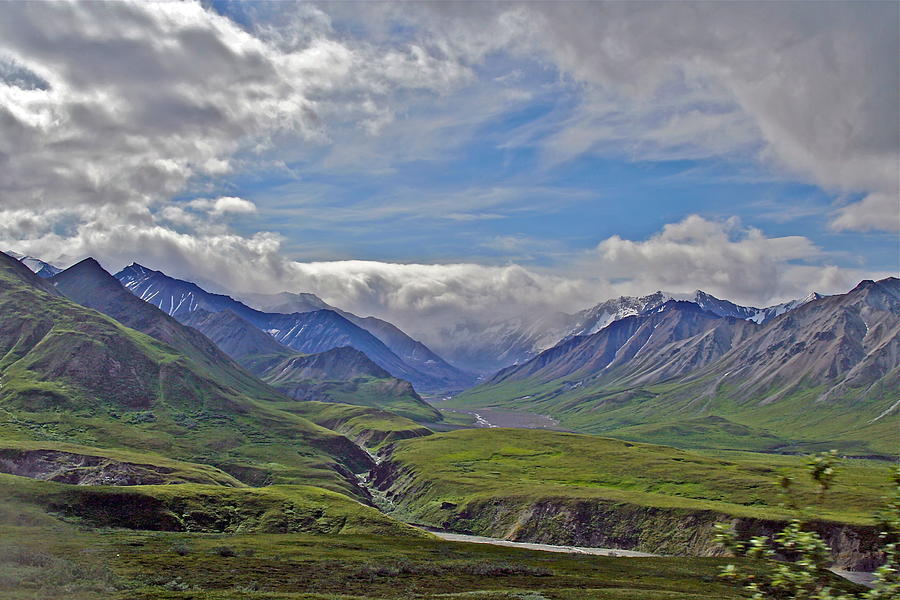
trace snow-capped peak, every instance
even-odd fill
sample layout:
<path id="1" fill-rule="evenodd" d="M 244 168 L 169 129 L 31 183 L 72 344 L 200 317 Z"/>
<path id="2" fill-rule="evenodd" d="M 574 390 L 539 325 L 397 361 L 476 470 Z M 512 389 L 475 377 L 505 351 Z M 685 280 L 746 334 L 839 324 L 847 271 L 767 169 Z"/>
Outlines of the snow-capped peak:
<path id="1" fill-rule="evenodd" d="M 62 269 L 52 264 L 31 256 L 24 255 L 13 251 L 6 251 L 5 253 L 18 260 L 32 271 L 42 278 L 48 278 L 53 276 L 62 271 Z"/>

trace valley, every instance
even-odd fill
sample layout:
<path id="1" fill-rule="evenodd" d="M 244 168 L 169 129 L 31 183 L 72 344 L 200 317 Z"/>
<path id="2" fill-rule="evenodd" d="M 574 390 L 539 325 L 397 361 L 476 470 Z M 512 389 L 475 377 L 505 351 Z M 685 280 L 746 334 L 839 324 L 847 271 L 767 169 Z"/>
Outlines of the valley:
<path id="1" fill-rule="evenodd" d="M 803 473 L 800 457 L 761 456 L 750 453 L 700 453 L 584 435 L 525 429 L 474 429 L 446 433 L 395 443 L 371 475 L 372 486 L 387 495 L 392 514 L 406 521 L 454 531 L 526 542 L 580 546 L 597 546 L 666 554 L 717 555 L 720 551 L 712 539 L 714 521 L 731 521 L 745 534 L 776 529 L 778 522 L 791 518 L 772 483 L 775 473 Z M 802 503 L 809 504 L 840 565 L 866 571 L 877 559 L 877 536 L 872 516 L 889 490 L 889 465 L 861 460 L 844 466 L 843 480 L 824 503 L 817 501 L 810 486 L 799 488 Z"/>
<path id="2" fill-rule="evenodd" d="M 5 0 L 0 8 L 0 600 L 900 600 L 900 0 L 336 0 Z"/>
<path id="3" fill-rule="evenodd" d="M 742 314 L 735 305 L 713 304 L 724 316 L 683 300 L 663 299 L 587 334 L 568 336 L 527 362 L 508 366 L 479 384 L 441 360 L 432 373 L 412 356 L 425 351 L 398 328 L 356 317 L 304 295 L 248 298 L 271 310 L 311 310 L 270 314 L 138 265 L 115 278 L 90 258 L 67 269 L 32 272 L 25 263 L 2 254 L 0 268 L 0 534 L 18 541 L 0 559 L 0 589 L 17 599 L 59 596 L 90 599 L 371 598 L 568 598 L 741 598 L 740 590 L 715 574 L 729 560 L 713 535 L 715 523 L 730 523 L 742 537 L 773 534 L 794 515 L 772 483 L 783 475 L 796 479 L 794 498 L 810 512 L 810 526 L 828 543 L 835 568 L 869 573 L 880 561 L 876 513 L 890 492 L 890 464 L 896 460 L 896 348 L 900 297 L 895 280 L 862 285 L 844 296 L 811 299 L 783 309 Z M 845 454 L 836 485 L 822 498 L 803 479 L 805 453 L 833 447 Z M 773 365 L 763 403 L 728 377 L 737 362 Z M 811 347 L 767 362 L 785 329 Z M 797 379 L 780 366 L 798 360 L 809 377 Z M 851 590 L 855 584 L 835 578 L 834 585 Z"/>

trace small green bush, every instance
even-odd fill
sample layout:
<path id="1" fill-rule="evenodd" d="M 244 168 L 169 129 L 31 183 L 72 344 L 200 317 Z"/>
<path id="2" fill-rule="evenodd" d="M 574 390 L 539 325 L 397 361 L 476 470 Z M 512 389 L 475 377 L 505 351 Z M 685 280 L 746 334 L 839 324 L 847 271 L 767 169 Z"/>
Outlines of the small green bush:
<path id="1" fill-rule="evenodd" d="M 185 556 L 191 553 L 191 547 L 187 544 L 183 542 L 179 542 L 174 544 L 172 548 L 175 553 L 181 556 Z"/>
<path id="2" fill-rule="evenodd" d="M 186 591 L 190 589 L 190 585 L 184 582 L 179 578 L 177 578 L 166 583 L 163 587 L 170 591 Z"/>
<path id="3" fill-rule="evenodd" d="M 213 549 L 213 553 L 221 557 L 233 557 L 237 556 L 237 552 L 232 548 L 228 546 L 219 546 L 214 548 Z"/>
<path id="4" fill-rule="evenodd" d="M 743 585 L 753 600 L 897 600 L 900 596 L 900 467 L 894 473 L 895 492 L 884 512 L 879 517 L 885 562 L 876 572 L 875 588 L 863 594 L 843 594 L 831 588 L 832 575 L 827 571 L 831 563 L 830 548 L 816 532 L 807 529 L 807 509 L 800 507 L 792 490 L 793 482 L 792 478 L 782 477 L 778 482 L 786 497 L 786 505 L 801 514 L 770 539 L 764 536 L 755 537 L 747 541 L 738 540 L 734 532 L 721 524 L 717 524 L 717 540 L 735 555 L 757 560 L 764 570 L 761 574 L 748 572 L 735 565 L 724 566 L 720 577 Z M 817 487 L 819 502 L 832 486 L 837 473 L 838 457 L 835 451 L 811 456 L 807 462 L 810 477 Z M 790 562 L 778 560 L 778 554 L 790 557 Z"/>
<path id="5" fill-rule="evenodd" d="M 472 575 L 493 577 L 516 576 L 535 576 L 540 577 L 551 576 L 553 572 L 548 569 L 519 563 L 501 562 L 489 563 L 481 562 L 464 565 L 462 570 L 467 573 Z"/>

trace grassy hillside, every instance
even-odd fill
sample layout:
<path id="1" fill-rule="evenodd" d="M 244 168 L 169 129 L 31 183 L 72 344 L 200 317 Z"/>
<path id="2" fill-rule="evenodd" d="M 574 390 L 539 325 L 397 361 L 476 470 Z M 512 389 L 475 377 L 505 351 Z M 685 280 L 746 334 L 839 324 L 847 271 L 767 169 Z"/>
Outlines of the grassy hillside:
<path id="1" fill-rule="evenodd" d="M 343 404 L 308 401 L 304 402 L 287 402 L 277 405 L 282 410 L 300 415 L 315 423 L 344 435 L 359 444 L 371 450 L 375 450 L 386 444 L 404 439 L 431 435 L 432 431 L 425 426 L 391 412 L 367 407 Z"/>
<path id="2" fill-rule="evenodd" d="M 757 517 L 788 516 L 779 506 L 780 500 L 774 480 L 780 472 L 802 477 L 803 467 L 800 457 L 762 456 L 750 462 L 743 452 L 728 460 L 679 449 L 592 436 L 542 430 L 501 429 L 474 429 L 449 432 L 396 443 L 389 462 L 410 477 L 403 486 L 415 486 L 426 481 L 431 483 L 425 496 L 410 495 L 409 502 L 419 507 L 436 501 L 463 501 L 470 496 L 504 496 L 601 498 L 663 508 L 704 508 L 738 516 Z M 889 465 L 863 461 L 848 461 L 832 494 L 818 505 L 813 489 L 803 481 L 797 483 L 805 501 L 814 506 L 818 517 L 853 523 L 869 523 L 889 489 Z"/>
<path id="3" fill-rule="evenodd" d="M 244 487 L 242 483 L 226 473 L 212 466 L 173 460 L 153 453 L 116 449 L 105 449 L 62 443 L 0 439 L 0 472 L 37 479 L 82 485 L 97 484 L 123 485 L 150 484 L 160 485 L 193 483 L 235 487 Z"/>
<path id="4" fill-rule="evenodd" d="M 341 494 L 312 486 L 275 485 L 262 488 L 240 488 L 198 484 L 118 486 L 76 486 L 0 474 L 0 492 L 6 501 L 14 504 L 37 507 L 69 521 L 92 527 L 108 527 L 145 530 L 238 533 L 268 532 L 273 533 L 304 532 L 326 534 L 379 534 L 396 536 L 429 537 L 426 533 L 398 522 Z"/>
<path id="5" fill-rule="evenodd" d="M 368 470 L 371 460 L 345 437 L 314 424 L 300 416 L 278 410 L 272 403 L 286 399 L 271 388 L 245 373 L 239 386 L 226 385 L 213 378 L 206 368 L 167 345 L 125 326 L 102 314 L 76 304 L 34 284 L 18 262 L 0 254 L 0 438 L 74 443 L 104 448 L 122 448 L 152 452 L 176 459 L 215 466 L 252 486 L 267 483 L 313 484 L 354 494 L 359 493 L 348 471 Z"/>
<path id="6" fill-rule="evenodd" d="M 747 454 L 713 455 L 627 441 L 542 430 L 500 429 L 458 430 L 395 443 L 390 456 L 375 469 L 375 485 L 393 505 L 389 507 L 404 520 L 479 534 L 525 541 L 616 547 L 669 554 L 706 554 L 718 551 L 712 541 L 715 521 L 735 521 L 744 534 L 770 533 L 793 514 L 784 509 L 774 482 L 782 473 L 797 477 L 799 500 L 813 507 L 813 513 L 840 560 L 853 565 L 870 564 L 877 541 L 872 517 L 889 491 L 889 464 L 848 460 L 832 493 L 820 502 L 805 480 L 801 458 Z M 860 540 L 858 546 L 845 542 L 843 538 Z"/>
<path id="7" fill-rule="evenodd" d="M 743 449 L 749 451 L 766 452 L 791 447 L 791 442 L 781 437 L 776 436 L 766 430 L 738 424 L 722 417 L 710 416 L 690 418 L 668 422 L 656 423 L 626 427 L 605 432 L 607 436 L 628 440 L 667 445 L 683 448 Z"/>
<path id="8" fill-rule="evenodd" d="M 77 507 L 81 488 L 25 480 L 30 500 L 22 501 L 17 478 L 0 476 L 0 596 L 9 600 L 64 598 L 71 600 L 246 600 L 250 599 L 341 600 L 472 598 L 491 600 L 694 600 L 711 597 L 733 600 L 743 597 L 738 590 L 715 577 L 723 559 L 677 558 L 622 559 L 584 555 L 559 554 L 482 545 L 445 542 L 425 536 L 379 535 L 377 521 L 358 521 L 355 527 L 341 526 L 336 518 L 332 533 L 214 533 L 91 529 L 83 518 L 76 524 L 47 514 L 45 505 L 34 504 L 30 499 L 62 499 Z M 304 515 L 320 503 L 320 497 L 306 495 L 302 488 L 292 488 L 273 512 L 291 507 Z M 320 506 L 327 519 L 344 513 L 358 519 L 361 513 L 356 507 L 335 505 L 335 498 Z"/>
<path id="9" fill-rule="evenodd" d="M 389 411 L 405 418 L 424 423 L 439 421 L 443 418 L 441 413 L 421 399 L 407 382 L 393 378 L 381 378 L 364 377 L 346 381 L 326 381 L 305 379 L 292 381 L 270 381 L 276 388 L 292 396 L 300 395 L 306 399 L 369 407 Z"/>
<path id="10" fill-rule="evenodd" d="M 548 414 L 559 420 L 561 425 L 582 432 L 688 447 L 701 447 L 791 451 L 835 448 L 848 455 L 900 455 L 897 431 L 900 426 L 900 413 L 888 413 L 873 422 L 873 418 L 888 411 L 898 400 L 897 390 L 900 385 L 900 369 L 896 369 L 886 380 L 896 384 L 885 384 L 862 390 L 849 390 L 845 399 L 833 399 L 825 403 L 815 402 L 824 388 L 812 387 L 798 390 L 773 403 L 763 403 L 769 390 L 761 390 L 755 399 L 740 402 L 730 401 L 729 390 L 717 385 L 715 380 L 665 383 L 623 389 L 546 383 L 526 379 L 481 386 L 465 392 L 445 403 L 450 408 L 491 408 Z M 862 412 L 856 398 L 865 395 L 867 408 Z M 702 397 L 698 390 L 716 390 L 712 397 Z M 680 429 L 684 436 L 678 435 L 672 428 Z"/>

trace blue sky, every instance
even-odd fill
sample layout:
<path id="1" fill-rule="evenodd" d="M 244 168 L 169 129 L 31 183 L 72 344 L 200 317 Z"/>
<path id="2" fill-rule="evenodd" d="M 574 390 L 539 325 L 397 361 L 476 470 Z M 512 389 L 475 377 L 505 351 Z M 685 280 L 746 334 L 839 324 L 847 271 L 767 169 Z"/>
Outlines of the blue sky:
<path id="1" fill-rule="evenodd" d="M 548 310 L 578 310 L 614 295 L 700 289 L 747 304 L 770 304 L 815 291 L 841 293 L 863 278 L 898 274 L 900 251 L 898 70 L 900 5 L 882 2 L 656 3 L 295 3 L 160 3 L 11 4 L 0 28 L 0 244 L 65 265 L 91 254 L 113 271 L 133 260 L 230 291 L 308 291 L 344 308 L 393 320 L 425 337 L 436 334 L 429 324 L 521 317 Z"/>
<path id="2" fill-rule="evenodd" d="M 559 76 L 527 62 L 504 65 L 513 73 L 537 70 L 528 87 L 552 87 L 554 94 L 542 94 L 489 117 L 459 136 L 457 132 L 437 133 L 429 145 L 441 145 L 444 134 L 448 147 L 420 158 L 403 156 L 370 170 L 356 163 L 344 168 L 323 167 L 321 155 L 287 164 L 290 170 L 248 173 L 218 183 L 218 192 L 248 198 L 260 208 L 258 215 L 233 223 L 245 235 L 263 229 L 284 235 L 284 251 L 298 260 L 337 260 L 355 258 L 395 262 L 476 262 L 490 264 L 517 263 L 550 266 L 569 255 L 588 249 L 615 233 L 629 239 L 643 239 L 692 213 L 720 221 L 734 216 L 772 236 L 804 235 L 822 249 L 822 258 L 837 265 L 887 271 L 898 270 L 897 235 L 889 231 L 836 231 L 829 225 L 840 206 L 860 200 L 864 194 L 829 189 L 759 164 L 752 151 L 700 158 L 643 158 L 613 151 L 586 152 L 557 163 L 543 155 L 541 145 L 556 132 L 546 121 L 563 121 L 577 108 L 579 88 L 553 79 Z M 523 144 L 522 133 L 538 123 L 543 131 Z M 478 73 L 479 82 L 499 77 L 497 69 Z"/>
<path id="3" fill-rule="evenodd" d="M 474 67 L 475 81 L 447 97 L 421 102 L 412 109 L 420 119 L 451 117 L 445 127 L 459 126 L 465 133 L 434 131 L 428 146 L 444 146 L 419 158 L 402 154 L 370 171 L 356 163 L 346 170 L 323 167 L 321 157 L 288 163 L 291 173 L 246 174 L 228 181 L 220 191 L 250 199 L 261 208 L 257 217 L 234 224 L 245 235 L 263 229 L 285 236 L 284 252 L 299 260 L 336 260 L 357 258 L 395 262 L 476 262 L 484 264 L 514 263 L 552 266 L 569 255 L 588 249 L 615 233 L 627 239 L 645 239 L 666 225 L 692 214 L 722 220 L 735 216 L 771 236 L 804 235 L 823 250 L 817 259 L 841 266 L 891 272 L 900 269 L 897 236 L 893 231 L 836 231 L 830 224 L 841 206 L 861 200 L 865 192 L 822 186 L 796 174 L 761 164 L 757 156 L 764 145 L 754 139 L 736 151 L 697 158 L 690 148 L 681 157 L 677 147 L 662 159 L 626 149 L 587 151 L 559 162 L 548 158 L 541 148 L 561 124 L 572 118 L 584 100 L 583 84 L 546 62 L 495 52 Z M 503 109 L 472 120 L 451 113 L 454 102 L 466 103 L 465 96 L 499 91 L 498 79 L 510 79 L 523 96 Z M 214 1 L 210 6 L 250 30 L 283 14 L 270 15 L 264 5 Z M 332 27 L 343 35 L 364 37 L 367 33 L 357 16 L 333 15 Z M 690 108 L 729 112 L 729 103 L 713 97 L 696 99 Z M 416 27 L 394 25 L 389 34 L 394 40 L 416 41 Z M 384 206 L 397 208 L 382 215 Z"/>

